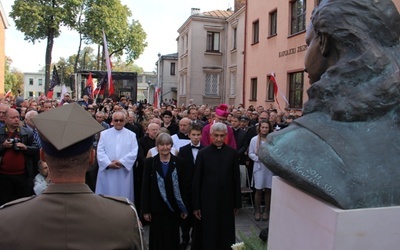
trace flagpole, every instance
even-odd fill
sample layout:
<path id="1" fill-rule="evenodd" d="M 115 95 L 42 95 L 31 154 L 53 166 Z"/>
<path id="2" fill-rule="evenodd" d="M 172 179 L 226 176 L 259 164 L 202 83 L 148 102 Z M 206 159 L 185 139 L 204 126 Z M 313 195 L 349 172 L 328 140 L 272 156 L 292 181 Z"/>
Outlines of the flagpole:
<path id="1" fill-rule="evenodd" d="M 109 96 L 113 94 L 114 90 L 112 80 L 111 62 L 109 53 L 108 48 L 108 44 L 106 38 L 106 36 L 103 28 L 103 42 L 105 58 L 106 62 L 107 70 L 107 80 L 108 86 Z"/>

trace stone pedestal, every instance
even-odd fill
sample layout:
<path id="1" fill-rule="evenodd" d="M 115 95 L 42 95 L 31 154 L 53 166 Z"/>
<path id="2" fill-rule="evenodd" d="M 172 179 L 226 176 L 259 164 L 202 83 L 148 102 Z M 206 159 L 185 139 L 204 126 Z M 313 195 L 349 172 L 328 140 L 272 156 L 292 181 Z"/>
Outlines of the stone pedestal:
<path id="1" fill-rule="evenodd" d="M 294 187 L 279 177 L 274 177 L 272 188 L 272 198 L 269 228 L 268 250 L 373 250 L 400 249 L 400 206 L 376 208 L 345 210 L 339 209 L 329 204 Z"/>

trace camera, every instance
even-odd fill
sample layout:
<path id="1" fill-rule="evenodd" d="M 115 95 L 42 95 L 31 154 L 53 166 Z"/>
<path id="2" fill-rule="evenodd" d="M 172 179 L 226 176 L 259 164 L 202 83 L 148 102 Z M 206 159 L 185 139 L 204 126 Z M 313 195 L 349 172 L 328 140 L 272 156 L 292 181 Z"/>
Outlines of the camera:
<path id="1" fill-rule="evenodd" d="M 13 150 L 17 151 L 21 150 L 20 149 L 16 144 L 21 141 L 20 140 L 19 138 L 10 138 L 9 141 L 12 142 L 13 146 Z"/>

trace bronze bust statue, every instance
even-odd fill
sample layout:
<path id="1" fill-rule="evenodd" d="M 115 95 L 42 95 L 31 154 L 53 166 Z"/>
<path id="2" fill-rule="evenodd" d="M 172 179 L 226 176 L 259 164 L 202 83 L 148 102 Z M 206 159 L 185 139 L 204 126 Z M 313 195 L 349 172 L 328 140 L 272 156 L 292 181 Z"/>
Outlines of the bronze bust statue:
<path id="1" fill-rule="evenodd" d="M 305 59 L 305 69 L 308 73 L 311 85 L 308 91 L 309 100 L 305 103 L 303 112 L 304 116 L 296 120 L 287 128 L 269 135 L 259 152 L 260 157 L 266 166 L 278 175 L 304 190 L 342 209 L 368 208 L 400 205 L 400 47 L 399 43 L 400 33 L 400 14 L 391 0 L 324 0 L 314 9 L 306 35 L 308 49 Z"/>

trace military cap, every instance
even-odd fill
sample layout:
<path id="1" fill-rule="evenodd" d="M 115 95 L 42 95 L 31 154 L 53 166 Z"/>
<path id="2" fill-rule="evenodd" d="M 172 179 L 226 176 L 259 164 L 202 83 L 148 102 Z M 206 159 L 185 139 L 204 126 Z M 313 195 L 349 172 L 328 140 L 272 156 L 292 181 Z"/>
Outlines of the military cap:
<path id="1" fill-rule="evenodd" d="M 92 116 L 79 105 L 76 103 L 59 107 L 50 111 L 43 112 L 31 119 L 39 132 L 41 140 L 42 148 L 46 154 L 57 157 L 67 157 L 83 153 L 91 147 L 93 143 L 93 135 L 104 129 Z"/>

